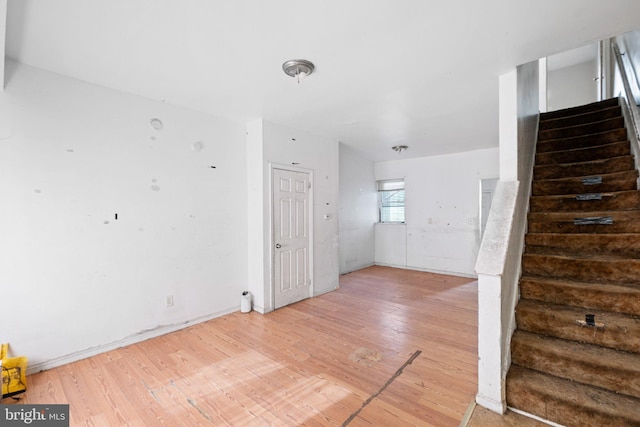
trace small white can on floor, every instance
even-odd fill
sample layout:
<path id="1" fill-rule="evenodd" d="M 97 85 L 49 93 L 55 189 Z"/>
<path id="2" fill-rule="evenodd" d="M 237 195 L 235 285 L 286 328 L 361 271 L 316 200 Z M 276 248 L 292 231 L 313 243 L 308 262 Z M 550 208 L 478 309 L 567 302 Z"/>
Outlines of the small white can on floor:
<path id="1" fill-rule="evenodd" d="M 241 297 L 241 310 L 240 310 L 242 313 L 246 313 L 250 312 L 252 308 L 251 305 L 251 295 L 249 291 L 243 291 Z"/>

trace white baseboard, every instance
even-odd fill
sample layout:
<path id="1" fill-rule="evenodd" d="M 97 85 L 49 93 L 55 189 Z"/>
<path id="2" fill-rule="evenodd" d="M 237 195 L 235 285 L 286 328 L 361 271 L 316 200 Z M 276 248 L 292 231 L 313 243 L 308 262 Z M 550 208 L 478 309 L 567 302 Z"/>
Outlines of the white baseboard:
<path id="1" fill-rule="evenodd" d="M 460 277 L 464 277 L 473 279 L 477 279 L 477 275 L 475 274 L 464 273 L 452 271 L 439 270 L 435 269 L 431 269 L 401 265 L 389 264 L 376 262 L 374 265 L 378 266 L 382 266 L 402 269 L 416 271 L 426 272 L 438 274 L 448 275 Z"/>
<path id="2" fill-rule="evenodd" d="M 493 399 L 482 396 L 478 394 L 475 400 L 477 404 L 494 412 L 501 415 L 505 413 L 506 409 L 506 403 L 502 401 L 497 401 Z"/>
<path id="3" fill-rule="evenodd" d="M 340 271 L 339 274 L 342 275 L 346 274 L 363 269 L 377 265 L 374 263 L 369 263 L 367 264 L 351 268 L 348 269 L 344 271 Z"/>
<path id="4" fill-rule="evenodd" d="M 314 294 L 314 297 L 317 297 L 334 291 L 338 289 L 339 287 L 340 286 L 336 286 L 336 287 L 332 289 L 328 289 L 320 291 Z"/>
<path id="5" fill-rule="evenodd" d="M 152 329 L 142 331 L 119 340 L 75 352 L 49 360 L 28 366 L 27 375 L 33 374 L 97 355 L 109 351 L 129 345 L 137 343 L 166 334 L 219 317 L 239 311 L 239 306 L 213 313 L 183 322 L 169 325 L 160 325 Z"/>

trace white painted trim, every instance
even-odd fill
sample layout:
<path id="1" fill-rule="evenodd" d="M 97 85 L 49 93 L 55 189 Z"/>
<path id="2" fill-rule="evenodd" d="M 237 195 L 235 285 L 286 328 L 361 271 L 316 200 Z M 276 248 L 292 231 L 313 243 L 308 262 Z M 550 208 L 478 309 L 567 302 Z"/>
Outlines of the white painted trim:
<path id="1" fill-rule="evenodd" d="M 351 273 L 357 271 L 367 268 L 377 265 L 376 263 L 369 263 L 362 265 L 339 273 L 339 275 L 343 275 Z"/>
<path id="2" fill-rule="evenodd" d="M 27 375 L 47 370 L 81 360 L 119 348 L 145 341 L 154 338 L 223 316 L 240 310 L 239 305 L 223 310 L 219 311 L 190 320 L 179 323 L 167 325 L 160 325 L 152 329 L 144 330 L 116 341 L 85 349 L 42 362 L 34 364 L 28 366 Z"/>
<path id="3" fill-rule="evenodd" d="M 273 308 L 266 309 L 265 307 L 261 306 L 254 305 L 252 308 L 252 309 L 260 314 L 264 314 L 263 315 L 271 312 L 274 311 Z"/>
<path id="4" fill-rule="evenodd" d="M 479 405 L 492 411 L 499 414 L 504 414 L 506 410 L 506 406 L 502 402 L 498 402 L 492 399 L 477 395 L 475 402 Z"/>
<path id="5" fill-rule="evenodd" d="M 548 107 L 547 96 L 547 84 L 548 70 L 547 57 L 539 59 L 539 112 L 547 112 Z"/>
<path id="6" fill-rule="evenodd" d="M 331 289 L 326 289 L 318 293 L 311 296 L 316 297 L 335 291 L 339 288 L 339 284 L 338 287 Z"/>
<path id="7" fill-rule="evenodd" d="M 268 186 L 269 190 L 268 201 L 268 208 L 269 240 L 268 244 L 270 261 L 268 266 L 269 270 L 269 278 L 270 300 L 271 308 L 268 312 L 275 310 L 275 271 L 274 267 L 275 259 L 275 254 L 273 250 L 274 245 L 273 208 L 273 175 L 274 169 L 278 169 L 287 171 L 305 173 L 309 175 L 309 184 L 310 182 L 309 196 L 309 275 L 311 282 L 309 293 L 309 298 L 314 297 L 315 284 L 313 263 L 314 253 L 314 235 L 313 231 L 314 225 L 314 179 L 313 170 L 290 165 L 279 164 L 269 162 L 269 178 Z"/>
<path id="8" fill-rule="evenodd" d="M 427 272 L 437 274 L 448 275 L 460 277 L 464 277 L 473 279 L 477 279 L 477 275 L 459 272 L 450 271 L 415 267 L 404 265 L 391 264 L 385 263 L 377 262 L 372 265 L 381 266 L 395 268 L 414 271 Z"/>

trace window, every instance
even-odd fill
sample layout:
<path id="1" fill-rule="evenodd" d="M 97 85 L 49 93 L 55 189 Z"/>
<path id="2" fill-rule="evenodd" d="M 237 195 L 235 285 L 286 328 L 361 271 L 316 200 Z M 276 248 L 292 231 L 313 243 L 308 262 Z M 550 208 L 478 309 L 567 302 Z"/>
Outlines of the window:
<path id="1" fill-rule="evenodd" d="M 405 200 L 404 179 L 392 180 L 378 181 L 379 216 L 379 221 L 382 223 L 405 223 Z"/>

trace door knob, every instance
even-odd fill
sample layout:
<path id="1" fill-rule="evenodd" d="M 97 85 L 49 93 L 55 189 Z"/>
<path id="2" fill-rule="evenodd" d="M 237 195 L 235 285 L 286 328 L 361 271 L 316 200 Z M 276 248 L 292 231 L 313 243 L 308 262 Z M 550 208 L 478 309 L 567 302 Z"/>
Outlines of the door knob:
<path id="1" fill-rule="evenodd" d="M 279 249 L 280 247 L 281 249 L 281 243 L 280 245 L 279 243 L 275 245 L 275 248 Z"/>

